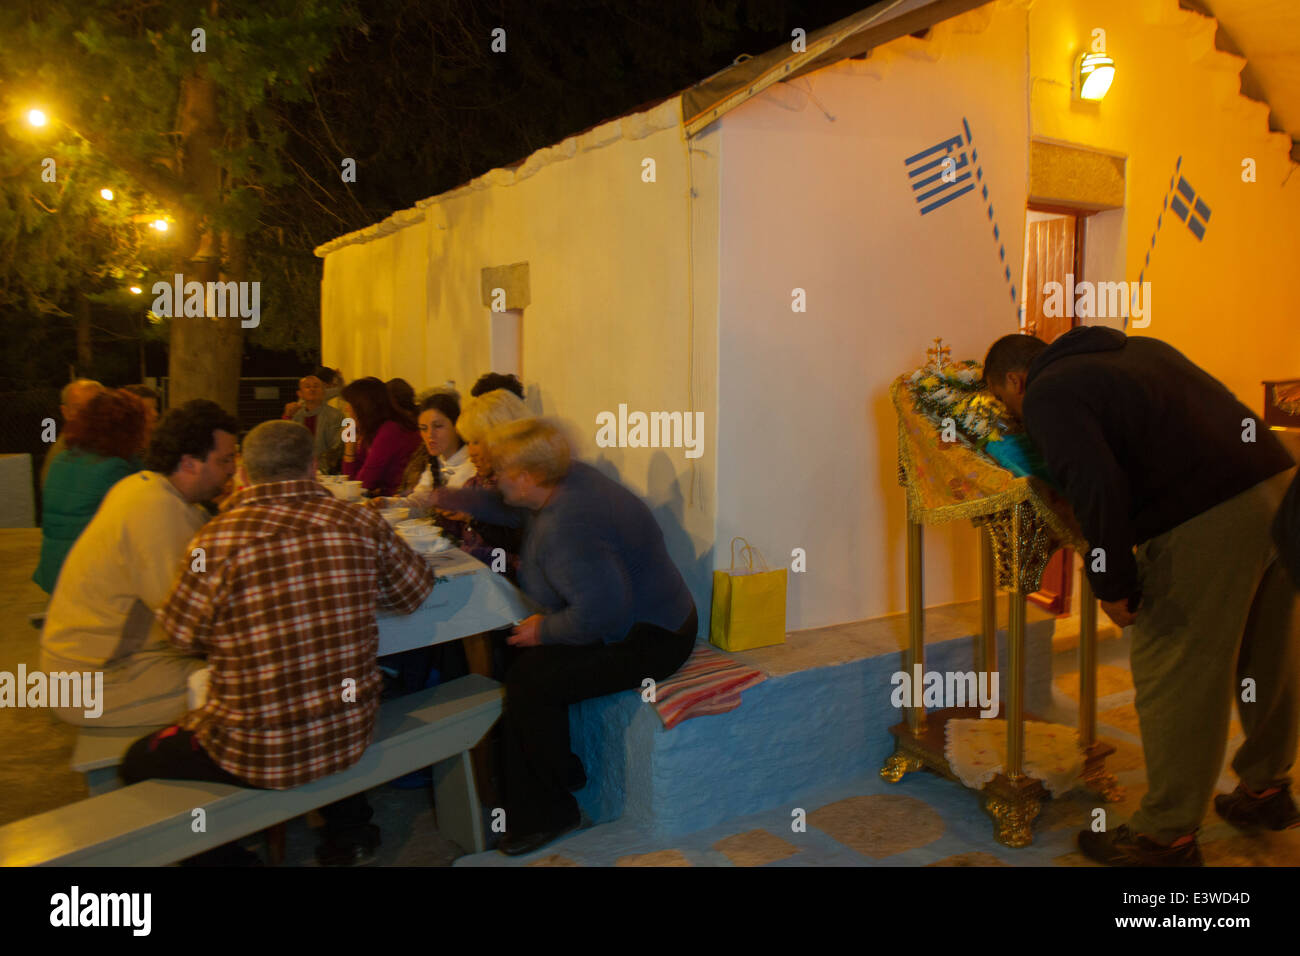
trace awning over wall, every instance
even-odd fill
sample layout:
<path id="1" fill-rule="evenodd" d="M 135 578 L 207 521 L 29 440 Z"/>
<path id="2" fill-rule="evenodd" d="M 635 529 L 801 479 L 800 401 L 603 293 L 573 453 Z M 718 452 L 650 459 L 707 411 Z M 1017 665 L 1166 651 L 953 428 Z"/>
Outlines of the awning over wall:
<path id="1" fill-rule="evenodd" d="M 814 32 L 805 38 L 804 51 L 794 52 L 792 41 L 756 57 L 744 60 L 710 77 L 685 91 L 682 96 L 683 123 L 688 136 L 693 136 L 726 113 L 773 84 L 817 70 L 846 58 L 857 56 L 899 37 L 924 30 L 935 24 L 984 4 L 988 0 L 883 0 L 860 12 Z"/>

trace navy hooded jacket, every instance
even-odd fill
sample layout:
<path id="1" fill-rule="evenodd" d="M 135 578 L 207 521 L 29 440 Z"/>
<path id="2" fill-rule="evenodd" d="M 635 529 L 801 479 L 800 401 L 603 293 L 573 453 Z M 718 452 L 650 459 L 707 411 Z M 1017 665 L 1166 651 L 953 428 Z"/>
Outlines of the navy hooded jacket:
<path id="1" fill-rule="evenodd" d="M 1023 408 L 1025 426 L 1073 509 L 1091 549 L 1104 548 L 1105 572 L 1094 572 L 1090 554 L 1083 564 L 1096 595 L 1104 601 L 1140 600 L 1141 593 L 1134 548 L 1294 465 L 1290 455 L 1263 423 L 1256 420 L 1254 442 L 1243 441 L 1244 420 L 1257 417 L 1224 386 L 1167 343 L 1148 337 L 1130 337 L 1104 326 L 1080 326 L 1057 338 L 1029 366 Z"/>

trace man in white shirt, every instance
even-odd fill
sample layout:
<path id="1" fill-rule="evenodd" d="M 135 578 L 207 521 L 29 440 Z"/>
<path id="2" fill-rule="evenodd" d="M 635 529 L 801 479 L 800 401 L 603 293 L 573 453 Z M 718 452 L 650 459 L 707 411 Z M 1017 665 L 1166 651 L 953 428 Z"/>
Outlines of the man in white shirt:
<path id="1" fill-rule="evenodd" d="M 46 672 L 103 671 L 102 714 L 89 718 L 82 708 L 54 708 L 55 715 L 70 724 L 106 726 L 160 725 L 186 712 L 188 676 L 205 664 L 202 658 L 176 652 L 154 620 L 156 612 L 163 606 L 183 563 L 202 559 L 189 553 L 188 544 L 208 516 L 199 504 L 216 496 L 235 471 L 237 421 L 215 403 L 195 399 L 168 413 L 157 425 L 146 458 L 146 469 L 115 484 L 68 555 L 54 591 L 41 638 L 41 668 Z"/>

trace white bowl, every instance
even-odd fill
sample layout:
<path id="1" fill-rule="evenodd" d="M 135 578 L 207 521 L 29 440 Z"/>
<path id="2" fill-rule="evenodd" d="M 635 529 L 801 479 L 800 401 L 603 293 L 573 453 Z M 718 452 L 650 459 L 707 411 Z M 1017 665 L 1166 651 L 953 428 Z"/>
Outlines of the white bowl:
<path id="1" fill-rule="evenodd" d="M 400 522 L 405 521 L 408 517 L 411 510 L 407 507 L 395 507 L 391 508 L 382 509 L 380 513 L 390 525 L 397 526 Z"/>
<path id="2" fill-rule="evenodd" d="M 419 537 L 401 536 L 407 545 L 420 554 L 435 554 L 449 549 L 453 547 L 452 541 L 440 535 L 429 537 Z"/>
<path id="3" fill-rule="evenodd" d="M 440 533 L 438 528 L 431 523 L 427 518 L 418 518 L 399 521 L 395 526 L 396 530 L 400 533 L 404 532 L 429 533 Z"/>
<path id="4" fill-rule="evenodd" d="M 338 483 L 338 487 L 341 491 L 340 497 L 346 500 L 359 500 L 361 497 L 363 486 L 361 481 L 349 480 Z"/>

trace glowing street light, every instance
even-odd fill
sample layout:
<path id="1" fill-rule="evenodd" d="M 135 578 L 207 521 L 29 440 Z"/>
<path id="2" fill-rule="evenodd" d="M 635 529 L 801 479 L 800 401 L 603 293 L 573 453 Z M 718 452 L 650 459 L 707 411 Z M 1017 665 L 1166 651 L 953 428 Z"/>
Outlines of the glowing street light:
<path id="1" fill-rule="evenodd" d="M 101 197 L 106 201 L 112 201 L 114 198 L 114 194 L 112 190 L 108 188 L 104 188 L 100 190 Z"/>
<path id="2" fill-rule="evenodd" d="M 133 294 L 138 295 L 142 294 L 142 288 L 138 286 L 134 286 L 129 287 L 129 291 Z"/>
<path id="3" fill-rule="evenodd" d="M 27 120 L 30 125 L 37 128 L 46 126 L 48 122 L 48 118 L 44 112 L 38 109 L 30 109 L 27 114 Z"/>
<path id="4" fill-rule="evenodd" d="M 151 227 L 160 232 L 168 232 L 169 225 L 167 221 L 163 219 L 157 219 L 152 222 Z"/>

